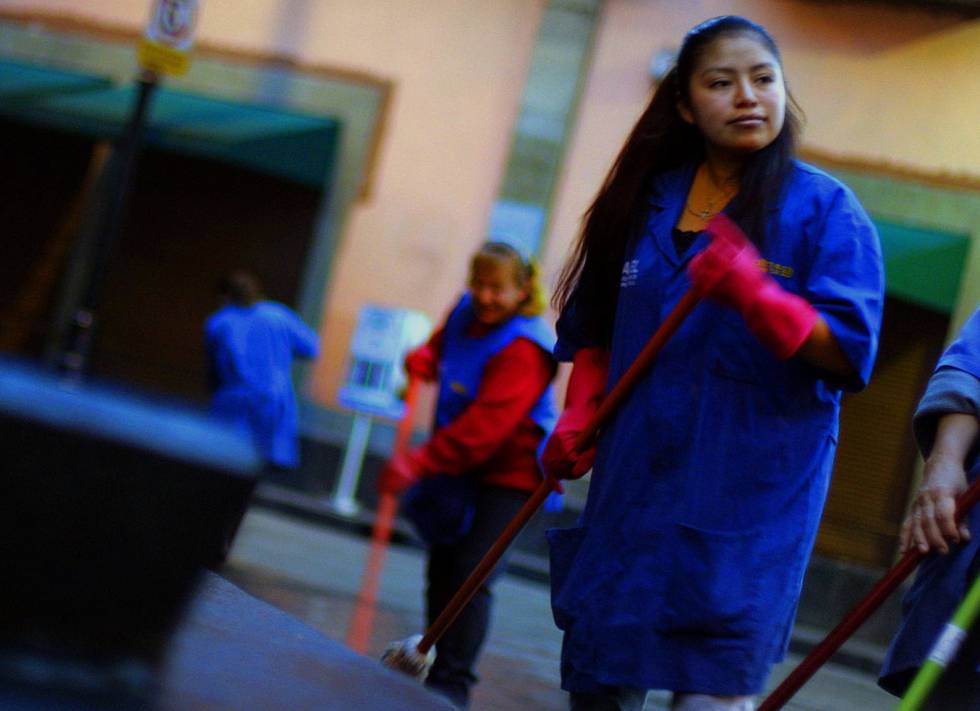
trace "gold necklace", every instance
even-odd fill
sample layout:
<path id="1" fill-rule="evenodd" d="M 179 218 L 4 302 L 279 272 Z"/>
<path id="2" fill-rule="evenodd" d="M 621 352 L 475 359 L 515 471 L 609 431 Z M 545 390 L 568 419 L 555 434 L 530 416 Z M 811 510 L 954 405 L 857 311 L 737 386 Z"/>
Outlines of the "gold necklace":
<path id="1" fill-rule="evenodd" d="M 714 200 L 709 200 L 707 207 L 702 210 L 696 210 L 688 203 L 685 204 L 685 209 L 694 216 L 703 221 L 707 220 L 717 214 L 717 210 L 714 210 Z"/>
<path id="2" fill-rule="evenodd" d="M 718 183 L 711 173 L 710 168 L 706 168 L 708 180 L 713 188 L 718 191 L 716 195 L 708 199 L 707 206 L 701 210 L 697 210 L 691 206 L 690 202 L 685 202 L 685 210 L 700 220 L 705 221 L 709 219 L 719 212 L 721 208 L 715 210 L 715 205 L 718 200 L 723 200 L 722 206 L 726 205 L 734 194 L 738 192 L 737 183 L 734 183 L 734 189 L 731 187 L 733 183 L 729 180 L 723 181 L 723 185 L 727 183 L 729 187 L 718 188 Z"/>

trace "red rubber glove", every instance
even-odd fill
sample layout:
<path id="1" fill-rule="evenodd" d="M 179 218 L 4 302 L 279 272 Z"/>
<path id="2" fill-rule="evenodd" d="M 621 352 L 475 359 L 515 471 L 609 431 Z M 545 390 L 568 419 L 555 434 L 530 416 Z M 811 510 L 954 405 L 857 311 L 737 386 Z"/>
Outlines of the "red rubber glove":
<path id="1" fill-rule="evenodd" d="M 397 495 L 404 491 L 422 478 L 426 472 L 425 462 L 417 450 L 399 452 L 387 461 L 380 473 L 377 485 L 379 492 Z"/>
<path id="2" fill-rule="evenodd" d="M 727 216 L 719 214 L 712 219 L 706 227 L 713 240 L 706 249 L 692 259 L 687 270 L 694 289 L 699 293 L 736 308 L 743 316 L 750 331 L 782 361 L 791 357 L 807 339 L 819 317 L 817 310 L 803 298 L 785 290 L 770 276 L 760 268 L 760 255 L 738 226 Z"/>
<path id="3" fill-rule="evenodd" d="M 427 382 L 431 382 L 437 379 L 438 373 L 438 366 L 439 358 L 436 349 L 432 346 L 431 342 L 427 342 L 406 355 L 404 363 L 405 369 L 409 376 L 415 377 Z"/>
<path id="4" fill-rule="evenodd" d="M 574 355 L 573 366 L 566 392 L 564 409 L 542 452 L 541 463 L 546 474 L 554 480 L 563 479 L 576 479 L 585 475 L 592 467 L 595 456 L 595 445 L 591 444 L 585 452 L 574 452 L 573 444 L 599 406 L 605 394 L 609 364 L 609 351 L 603 348 L 582 348 Z"/>

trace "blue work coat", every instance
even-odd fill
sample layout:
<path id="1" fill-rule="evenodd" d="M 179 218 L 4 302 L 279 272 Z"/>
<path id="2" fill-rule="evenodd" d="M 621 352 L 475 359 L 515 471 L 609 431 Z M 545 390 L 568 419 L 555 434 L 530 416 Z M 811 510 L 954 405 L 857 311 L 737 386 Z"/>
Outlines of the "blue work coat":
<path id="1" fill-rule="evenodd" d="M 971 541 L 954 548 L 948 555 L 932 554 L 921 565 L 914 583 L 903 600 L 903 619 L 902 624 L 886 655 L 878 684 L 895 695 L 901 695 L 930 652 L 934 644 L 980 572 L 980 506 L 975 506 L 968 518 L 969 529 L 973 534 Z M 980 308 L 964 326 L 957 339 L 942 356 L 914 418 L 914 428 L 919 446 L 924 456 L 928 456 L 933 444 L 938 423 L 943 415 L 954 413 L 972 414 L 980 418 Z M 971 482 L 980 476 L 980 447 L 972 450 L 972 460 L 964 463 Z M 980 660 L 969 660 L 976 665 Z"/>
<path id="2" fill-rule="evenodd" d="M 784 656 L 804 573 L 827 492 L 837 440 L 841 387 L 798 358 L 780 362 L 758 341 L 735 310 L 706 300 L 697 306 L 601 433 L 586 506 L 576 528 L 550 531 L 553 613 L 564 634 L 562 657 L 563 688 L 591 692 L 598 684 L 719 694 L 752 694 L 762 690 L 771 665 Z M 797 162 L 781 199 L 772 207 L 761 252 L 768 272 L 785 289 L 803 296 L 820 311 L 857 374 L 854 390 L 867 383 L 876 352 L 883 297 L 882 261 L 875 228 L 850 191 L 836 180 L 812 167 Z M 611 347 L 610 384 L 618 379 L 689 287 L 688 260 L 708 243 L 704 234 L 681 256 L 671 240 L 693 178 L 694 165 L 658 176 L 649 195 L 645 224 L 626 248 Z M 575 293 L 558 322 L 558 359 L 570 360 L 577 349 L 589 345 L 576 321 Z"/>
<path id="3" fill-rule="evenodd" d="M 291 378 L 291 366 L 294 358 L 314 358 L 318 352 L 318 335 L 292 311 L 279 303 L 264 301 L 248 306 L 228 305 L 210 316 L 205 325 L 205 335 L 213 392 L 211 410 L 213 415 L 250 434 L 266 461 L 278 467 L 295 468 L 299 462 L 297 405 Z"/>

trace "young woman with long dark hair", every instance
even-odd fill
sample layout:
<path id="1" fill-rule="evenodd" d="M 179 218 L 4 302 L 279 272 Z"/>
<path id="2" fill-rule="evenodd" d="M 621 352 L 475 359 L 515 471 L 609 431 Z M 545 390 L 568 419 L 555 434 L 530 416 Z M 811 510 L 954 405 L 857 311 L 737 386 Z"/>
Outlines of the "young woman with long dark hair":
<path id="1" fill-rule="evenodd" d="M 803 576 L 826 495 L 836 446 L 840 392 L 865 386 L 876 352 L 883 296 L 882 262 L 875 229 L 851 192 L 834 178 L 794 159 L 799 121 L 787 92 L 778 48 L 766 29 L 741 17 L 727 16 L 707 21 L 688 32 L 676 61 L 632 131 L 586 215 L 579 240 L 560 278 L 554 304 L 560 313 L 556 356 L 573 364 L 563 413 L 542 454 L 545 468 L 553 477 L 572 478 L 592 469 L 588 501 L 577 527 L 550 532 L 554 616 L 563 632 L 562 681 L 574 709 L 640 709 L 647 689 L 671 690 L 674 710 L 747 710 L 786 649 Z M 570 446 L 609 386 L 620 377 L 674 305 L 692 288 L 705 297 L 665 347 L 654 366 L 601 432 L 594 450 L 578 454 Z"/>

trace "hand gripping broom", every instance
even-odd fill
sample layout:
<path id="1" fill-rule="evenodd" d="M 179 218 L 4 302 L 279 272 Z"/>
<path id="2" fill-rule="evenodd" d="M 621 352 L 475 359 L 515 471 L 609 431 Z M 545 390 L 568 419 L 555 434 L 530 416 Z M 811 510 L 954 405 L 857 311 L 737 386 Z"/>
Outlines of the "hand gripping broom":
<path id="1" fill-rule="evenodd" d="M 884 575 L 872 589 L 843 619 L 800 663 L 766 699 L 756 711 L 778 711 L 840 647 L 911 573 L 928 554 L 914 548 L 909 550 L 893 568 Z M 980 499 L 980 477 L 957 499 L 955 518 L 958 524 Z"/>

